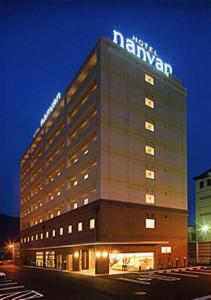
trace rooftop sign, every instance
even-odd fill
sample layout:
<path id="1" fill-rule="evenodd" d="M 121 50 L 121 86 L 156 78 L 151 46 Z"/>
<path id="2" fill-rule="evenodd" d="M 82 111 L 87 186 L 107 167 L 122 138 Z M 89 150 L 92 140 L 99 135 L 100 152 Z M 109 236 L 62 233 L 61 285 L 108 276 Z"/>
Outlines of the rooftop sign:
<path id="1" fill-rule="evenodd" d="M 133 35 L 131 39 L 127 38 L 125 39 L 122 33 L 119 32 L 115 30 L 113 30 L 113 42 L 117 44 L 121 47 L 125 49 L 130 53 L 141 59 L 145 62 L 153 66 L 158 70 L 162 72 L 168 77 L 172 74 L 172 66 L 166 63 L 160 58 L 159 57 L 155 49 L 152 47 L 147 43 L 137 37 Z"/>
<path id="2" fill-rule="evenodd" d="M 61 98 L 61 94 L 59 91 L 56 96 L 52 102 L 50 106 L 44 115 L 40 122 L 40 126 L 42 127 L 53 111 L 55 107 Z"/>

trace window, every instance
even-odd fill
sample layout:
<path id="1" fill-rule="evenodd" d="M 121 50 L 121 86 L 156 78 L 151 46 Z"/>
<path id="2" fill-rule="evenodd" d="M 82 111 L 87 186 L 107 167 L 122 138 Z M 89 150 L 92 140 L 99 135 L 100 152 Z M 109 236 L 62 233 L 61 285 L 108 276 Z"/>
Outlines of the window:
<path id="1" fill-rule="evenodd" d="M 154 101 L 152 99 L 146 98 L 145 99 L 145 105 L 153 109 L 154 109 Z"/>
<path id="2" fill-rule="evenodd" d="M 51 220 L 52 219 L 54 215 L 53 214 L 52 212 L 50 215 Z"/>
<path id="3" fill-rule="evenodd" d="M 85 180 L 88 179 L 89 175 L 87 174 L 85 174 L 84 177 Z"/>
<path id="4" fill-rule="evenodd" d="M 88 203 L 88 198 L 84 199 L 84 205 L 87 205 Z"/>
<path id="5" fill-rule="evenodd" d="M 33 234 L 31 237 L 31 241 L 33 241 Z"/>
<path id="6" fill-rule="evenodd" d="M 68 228 L 68 232 L 69 234 L 72 233 L 72 225 L 69 225 Z"/>
<path id="7" fill-rule="evenodd" d="M 23 243 L 23 239 L 21 237 L 21 243 Z"/>
<path id="8" fill-rule="evenodd" d="M 171 247 L 161 247 L 161 253 L 171 253 Z"/>
<path id="9" fill-rule="evenodd" d="M 76 157 L 73 162 L 74 163 L 78 162 L 78 159 Z"/>
<path id="10" fill-rule="evenodd" d="M 46 234 L 46 238 L 49 238 L 49 232 L 47 230 Z"/>
<path id="11" fill-rule="evenodd" d="M 211 186 L 211 179 L 208 179 L 207 182 L 207 186 Z"/>
<path id="12" fill-rule="evenodd" d="M 59 210 L 57 212 L 57 216 L 61 216 L 59 215 L 61 214 Z"/>
<path id="13" fill-rule="evenodd" d="M 57 193 L 57 196 L 60 196 L 61 192 L 59 190 Z"/>
<path id="14" fill-rule="evenodd" d="M 95 227 L 95 219 L 93 218 L 94 219 L 90 219 L 89 223 L 89 227 L 90 229 L 94 229 Z"/>
<path id="15" fill-rule="evenodd" d="M 153 85 L 154 85 L 154 78 L 151 76 L 147 74 L 145 74 L 145 81 L 150 84 Z"/>
<path id="16" fill-rule="evenodd" d="M 150 131 L 154 132 L 154 124 L 149 122 L 145 121 L 145 129 L 149 130 Z"/>
<path id="17" fill-rule="evenodd" d="M 63 233 L 63 227 L 60 227 L 59 233 L 62 237 Z"/>
<path id="18" fill-rule="evenodd" d="M 83 230 L 83 226 L 82 222 L 79 222 L 78 225 L 78 230 L 79 232 Z"/>
<path id="19" fill-rule="evenodd" d="M 75 181 L 74 182 L 74 186 L 77 186 L 78 182 L 77 180 Z"/>
<path id="20" fill-rule="evenodd" d="M 150 155 L 154 156 L 154 147 L 148 146 L 146 144 L 145 149 L 145 153 L 149 154 Z"/>
<path id="21" fill-rule="evenodd" d="M 155 178 L 154 173 L 154 171 L 150 170 L 145 170 L 145 177 L 150 179 L 154 179 Z"/>
<path id="22" fill-rule="evenodd" d="M 43 233 L 41 233 L 40 236 L 41 239 L 43 239 Z"/>
<path id="23" fill-rule="evenodd" d="M 200 184 L 200 188 L 203 188 L 204 186 L 204 182 L 202 181 L 201 180 L 199 186 Z"/>
<path id="24" fill-rule="evenodd" d="M 146 194 L 145 197 L 145 202 L 149 204 L 154 204 L 155 200 L 155 196 L 152 194 Z"/>
<path id="25" fill-rule="evenodd" d="M 84 155 L 88 154 L 88 152 L 90 151 L 86 150 L 84 151 Z"/>
<path id="26" fill-rule="evenodd" d="M 38 235 L 37 233 L 35 237 L 36 239 L 37 241 L 38 239 Z"/>
<path id="27" fill-rule="evenodd" d="M 52 230 L 52 236 L 55 237 L 56 233 L 56 231 L 54 230 Z"/>
<path id="28" fill-rule="evenodd" d="M 42 223 L 42 218 L 40 218 L 40 223 Z"/>
<path id="29" fill-rule="evenodd" d="M 74 203 L 74 208 L 75 210 L 78 206 L 78 204 L 76 203 Z"/>
<path id="30" fill-rule="evenodd" d="M 150 228 L 151 229 L 155 228 L 155 219 L 145 219 L 145 228 Z"/>

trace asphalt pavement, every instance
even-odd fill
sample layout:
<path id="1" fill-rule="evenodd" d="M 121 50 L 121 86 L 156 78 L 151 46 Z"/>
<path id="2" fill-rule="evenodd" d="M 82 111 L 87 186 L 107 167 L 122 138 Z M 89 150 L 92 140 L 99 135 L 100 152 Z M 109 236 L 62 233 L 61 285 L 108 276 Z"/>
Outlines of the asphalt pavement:
<path id="1" fill-rule="evenodd" d="M 6 272 L 6 277 L 0 279 L 0 300 L 9 300 L 44 299 L 53 300 L 74 299 L 72 300 L 85 299 L 89 300 L 96 299 L 102 300 L 115 299 L 137 299 L 152 300 L 157 299 L 178 300 L 206 300 L 211 299 L 211 268 L 190 268 L 152 272 L 130 273 L 96 277 L 73 273 L 26 267 L 19 267 L 10 265 L 0 267 L 0 272 Z"/>

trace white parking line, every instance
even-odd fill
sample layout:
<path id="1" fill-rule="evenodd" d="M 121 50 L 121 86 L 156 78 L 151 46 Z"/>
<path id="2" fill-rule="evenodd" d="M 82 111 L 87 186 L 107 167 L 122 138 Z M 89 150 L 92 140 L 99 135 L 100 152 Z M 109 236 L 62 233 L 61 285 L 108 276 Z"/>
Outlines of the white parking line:
<path id="1" fill-rule="evenodd" d="M 16 282 L 10 282 L 12 283 L 8 283 L 0 284 L 0 288 L 4 286 L 15 285 L 18 283 Z"/>
<path id="2" fill-rule="evenodd" d="M 177 278 L 168 276 L 159 275 L 153 274 L 151 274 L 145 277 L 149 278 L 165 281 L 176 281 L 181 280 L 181 278 Z"/>
<path id="3" fill-rule="evenodd" d="M 15 300 L 19 299 L 20 300 L 32 299 L 44 297 L 45 296 L 33 290 L 27 290 L 23 291 L 15 292 L 3 294 L 0 295 L 0 300 L 7 300 L 5 299 Z"/>
<path id="4" fill-rule="evenodd" d="M 177 273 L 171 272 L 170 274 L 175 275 L 179 276 L 177 275 L 182 276 L 189 277 L 198 278 L 199 276 L 198 275 L 194 275 L 182 273 L 177 272 Z"/>
<path id="5" fill-rule="evenodd" d="M 207 275 L 211 276 L 211 273 L 204 272 L 194 271 L 185 271 L 185 272 L 193 274 Z"/>
<path id="6" fill-rule="evenodd" d="M 196 298 L 192 299 L 195 300 L 204 300 L 211 299 L 211 295 L 207 295 L 207 296 Z"/>
<path id="7" fill-rule="evenodd" d="M 24 288 L 24 286 L 17 286 L 13 287 L 1 288 L 0 287 L 0 292 L 4 290 L 8 290 L 20 288 Z"/>
<path id="8" fill-rule="evenodd" d="M 147 281 L 148 282 L 133 279 L 125 278 L 118 278 L 116 279 L 129 282 L 141 284 L 150 285 L 151 283 Z"/>

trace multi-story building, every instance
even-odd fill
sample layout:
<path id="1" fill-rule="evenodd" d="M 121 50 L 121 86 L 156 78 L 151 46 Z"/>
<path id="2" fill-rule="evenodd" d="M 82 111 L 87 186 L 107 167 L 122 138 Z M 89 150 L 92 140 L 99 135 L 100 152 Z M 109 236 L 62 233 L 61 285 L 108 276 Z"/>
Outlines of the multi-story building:
<path id="1" fill-rule="evenodd" d="M 196 259 L 197 263 L 210 263 L 211 259 L 211 169 L 209 169 L 204 172 L 198 176 L 194 177 L 195 185 L 195 202 L 196 220 L 195 231 L 196 239 L 195 237 L 196 255 Z"/>
<path id="2" fill-rule="evenodd" d="M 21 252 L 23 263 L 60 269 L 77 270 L 87 269 L 96 273 L 107 273 L 112 270 L 165 267 L 171 263 L 175 265 L 184 265 L 187 254 L 187 185 L 186 162 L 186 91 L 181 82 L 170 74 L 166 74 L 156 69 L 110 40 L 102 36 L 86 61 L 61 97 L 57 104 L 50 108 L 44 118 L 39 129 L 21 160 Z"/>

